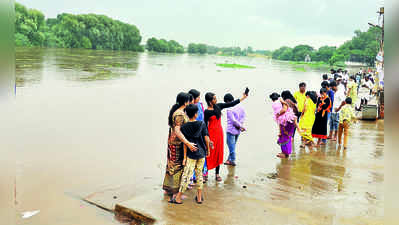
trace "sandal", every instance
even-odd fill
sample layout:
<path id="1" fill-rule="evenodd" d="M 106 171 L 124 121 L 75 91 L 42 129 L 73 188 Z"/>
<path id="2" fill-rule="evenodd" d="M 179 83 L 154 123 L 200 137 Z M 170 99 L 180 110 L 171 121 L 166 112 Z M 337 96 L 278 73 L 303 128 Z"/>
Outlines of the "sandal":
<path id="1" fill-rule="evenodd" d="M 221 182 L 222 180 L 222 178 L 218 175 L 216 175 L 215 179 L 217 180 L 215 181 Z"/>
<path id="2" fill-rule="evenodd" d="M 225 162 L 224 165 L 236 166 L 236 164 L 235 163 L 228 160 L 228 161 Z"/>
<path id="3" fill-rule="evenodd" d="M 200 203 L 198 200 L 197 196 L 195 196 L 195 200 L 197 204 L 202 204 L 203 201 L 204 200 L 202 196 L 202 201 Z"/>
<path id="4" fill-rule="evenodd" d="M 180 203 L 176 201 L 176 198 L 171 199 L 173 200 L 168 201 L 169 203 L 176 204 L 183 204 L 183 202 L 180 202 Z"/>

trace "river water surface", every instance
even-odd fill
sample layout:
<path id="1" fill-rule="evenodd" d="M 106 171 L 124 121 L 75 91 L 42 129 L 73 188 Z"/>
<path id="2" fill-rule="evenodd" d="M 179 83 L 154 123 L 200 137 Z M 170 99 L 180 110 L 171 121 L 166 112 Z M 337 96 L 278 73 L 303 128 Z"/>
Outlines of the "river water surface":
<path id="1" fill-rule="evenodd" d="M 202 100 L 206 91 L 215 92 L 220 102 L 228 91 L 239 98 L 247 85 L 251 89 L 250 95 L 243 104 L 247 113 L 246 127 L 248 131 L 240 136 L 237 148 L 237 166 L 234 170 L 234 178 L 227 176 L 228 169 L 222 165 L 222 179 L 228 179 L 219 186 L 231 192 L 243 185 L 251 187 L 246 194 L 247 198 L 255 199 L 266 205 L 273 205 L 275 212 L 267 215 L 268 219 L 283 216 L 291 219 L 285 224 L 382 224 L 384 199 L 383 195 L 384 121 L 360 122 L 351 127 L 348 150 L 338 150 L 333 142 L 319 149 L 299 150 L 299 137 L 295 139 L 296 145 L 291 160 L 282 160 L 275 157 L 280 148 L 276 143 L 277 127 L 272 118 L 271 106 L 268 96 L 272 91 L 296 90 L 299 82 L 304 81 L 308 84 L 308 89 L 319 90 L 322 71 L 306 68 L 305 73 L 287 63 L 274 61 L 264 58 L 180 55 L 107 51 L 24 48 L 16 49 L 16 68 L 17 84 L 15 121 L 5 125 L 11 128 L 3 137 L 16 154 L 15 204 L 17 224 L 57 225 L 62 224 L 121 224 L 109 213 L 84 202 L 80 199 L 98 190 L 119 189 L 121 194 L 120 198 L 125 200 L 146 190 L 161 190 L 166 158 L 166 147 L 168 130 L 167 121 L 168 112 L 178 92 L 194 88 L 201 91 Z M 228 69 L 217 67 L 216 63 L 225 62 L 252 65 L 255 69 Z M 20 212 L 40 210 L 39 214 L 27 219 L 21 219 Z M 214 172 L 210 171 L 209 189 L 215 188 Z M 244 217 L 235 224 L 248 224 Z M 271 173 L 278 173 L 277 179 L 269 179 Z M 217 222 L 205 219 L 204 223 L 217 224 Z M 261 221 L 267 217 L 258 219 L 259 224 L 267 224 Z M 180 223 L 171 219 L 169 223 Z M 195 220 L 186 222 L 195 224 Z M 225 158 L 228 151 L 226 145 Z"/>

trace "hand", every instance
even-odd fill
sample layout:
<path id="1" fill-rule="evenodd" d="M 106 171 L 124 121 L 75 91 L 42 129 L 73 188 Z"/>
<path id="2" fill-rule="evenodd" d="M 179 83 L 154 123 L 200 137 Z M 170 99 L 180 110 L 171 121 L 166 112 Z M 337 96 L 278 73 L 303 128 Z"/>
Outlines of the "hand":
<path id="1" fill-rule="evenodd" d="M 239 100 L 241 101 L 245 100 L 248 96 L 244 93 L 241 99 Z"/>
<path id="2" fill-rule="evenodd" d="M 169 160 L 167 164 L 168 169 L 172 168 L 174 166 L 174 162 Z"/>
<path id="3" fill-rule="evenodd" d="M 279 138 L 281 135 L 281 133 L 279 133 L 278 136 Z"/>
<path id="4" fill-rule="evenodd" d="M 247 130 L 243 127 L 241 127 L 240 130 L 242 132 L 246 131 Z"/>
<path id="5" fill-rule="evenodd" d="M 193 152 L 198 150 L 198 147 L 197 149 L 196 144 L 189 142 L 186 144 L 187 146 L 190 150 L 191 151 Z"/>
<path id="6" fill-rule="evenodd" d="M 207 151 L 207 156 L 205 157 L 209 157 L 210 155 L 210 150 Z"/>
<path id="7" fill-rule="evenodd" d="M 187 158 L 184 158 L 182 165 L 185 166 L 187 161 Z"/>
<path id="8" fill-rule="evenodd" d="M 210 148 L 213 149 L 214 149 L 214 145 L 213 141 L 210 141 Z M 209 151 L 208 150 L 208 152 L 209 152 Z"/>

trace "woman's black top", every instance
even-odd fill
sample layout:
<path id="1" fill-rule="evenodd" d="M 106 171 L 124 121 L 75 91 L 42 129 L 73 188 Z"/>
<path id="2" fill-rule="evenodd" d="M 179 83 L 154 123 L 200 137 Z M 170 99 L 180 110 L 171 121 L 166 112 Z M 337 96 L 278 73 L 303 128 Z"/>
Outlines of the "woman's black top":
<path id="1" fill-rule="evenodd" d="M 204 121 L 207 125 L 208 124 L 209 118 L 215 115 L 218 120 L 221 116 L 221 111 L 225 108 L 233 107 L 234 106 L 240 103 L 240 99 L 237 99 L 237 100 L 227 103 L 217 103 L 213 108 L 215 109 L 211 110 L 206 109 L 204 112 Z"/>

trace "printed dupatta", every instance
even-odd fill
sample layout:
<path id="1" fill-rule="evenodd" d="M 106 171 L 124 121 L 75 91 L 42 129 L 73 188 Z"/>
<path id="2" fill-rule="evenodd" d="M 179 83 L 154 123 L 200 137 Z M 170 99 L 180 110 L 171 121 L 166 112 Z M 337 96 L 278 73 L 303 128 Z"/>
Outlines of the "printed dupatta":
<path id="1" fill-rule="evenodd" d="M 321 101 L 317 108 L 317 112 L 323 111 L 322 112 L 322 116 L 323 118 L 326 112 L 330 112 L 331 106 L 331 100 L 329 100 L 329 105 L 325 108 L 325 105 L 328 104 L 324 101 L 328 98 L 330 97 L 327 96 L 323 97 L 324 96 L 319 97 L 320 101 Z M 325 109 L 323 109 L 323 105 L 324 107 Z"/>

